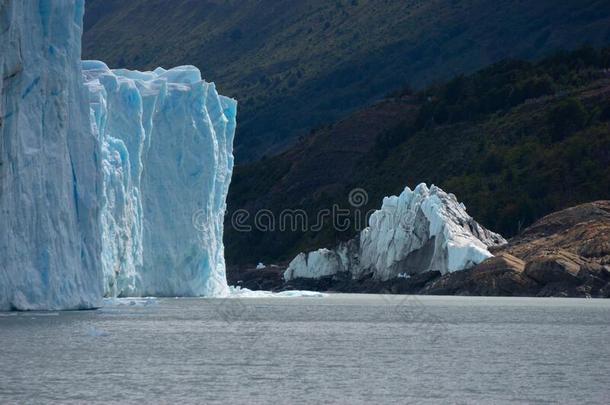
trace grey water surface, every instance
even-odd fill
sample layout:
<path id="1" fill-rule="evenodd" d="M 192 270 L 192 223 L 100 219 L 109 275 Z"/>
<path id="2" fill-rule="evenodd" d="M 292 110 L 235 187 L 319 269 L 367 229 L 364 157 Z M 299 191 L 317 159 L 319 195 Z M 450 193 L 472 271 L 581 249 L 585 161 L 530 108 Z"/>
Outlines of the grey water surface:
<path id="1" fill-rule="evenodd" d="M 112 302 L 97 311 L 33 313 L 0 313 L 0 403 L 82 402 L 165 403 L 169 402 L 250 404 L 267 403 L 610 403 L 610 300 L 337 295 L 324 297 L 284 298 L 180 299 L 128 299 Z"/>

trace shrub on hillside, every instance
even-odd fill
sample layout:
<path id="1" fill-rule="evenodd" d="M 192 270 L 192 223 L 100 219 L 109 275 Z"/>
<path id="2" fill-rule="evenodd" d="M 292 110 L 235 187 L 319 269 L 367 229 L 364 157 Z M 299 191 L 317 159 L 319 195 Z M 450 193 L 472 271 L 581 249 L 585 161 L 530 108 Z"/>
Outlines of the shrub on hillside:
<path id="1" fill-rule="evenodd" d="M 551 129 L 551 136 L 554 141 L 558 141 L 563 139 L 575 132 L 585 127 L 588 119 L 588 113 L 579 99 L 569 98 L 559 103 L 556 107 L 549 111 L 547 119 Z"/>

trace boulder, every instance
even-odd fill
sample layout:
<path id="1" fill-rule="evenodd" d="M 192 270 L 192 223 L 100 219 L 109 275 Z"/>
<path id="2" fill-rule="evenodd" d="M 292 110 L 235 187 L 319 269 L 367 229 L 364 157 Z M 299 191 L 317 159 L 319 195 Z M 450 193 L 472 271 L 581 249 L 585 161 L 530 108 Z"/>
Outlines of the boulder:
<path id="1" fill-rule="evenodd" d="M 492 253 L 499 255 L 509 254 L 526 262 L 523 275 L 537 284 L 539 288 L 536 296 L 583 297 L 604 297 L 610 294 L 608 283 L 610 279 L 610 201 L 598 201 L 574 207 L 551 214 L 541 219 L 525 230 L 506 245 L 492 249 Z"/>
<path id="2" fill-rule="evenodd" d="M 532 295 L 539 289 L 539 285 L 524 274 L 525 262 L 514 256 L 502 252 L 497 256 L 488 259 L 469 270 L 449 274 L 430 284 L 423 289 L 422 293 L 434 295 L 474 295 L 497 296 L 507 296 Z"/>
<path id="3" fill-rule="evenodd" d="M 600 262 L 610 259 L 610 201 L 603 200 L 580 205 L 550 214 L 542 218 L 526 229 L 519 235 L 511 239 L 507 245 L 490 248 L 492 253 L 506 252 L 527 261 L 540 255 L 542 251 L 565 250 L 587 259 L 591 259 Z"/>
<path id="4" fill-rule="evenodd" d="M 578 255 L 562 250 L 550 252 L 542 252 L 530 259 L 527 263 L 524 272 L 526 276 L 543 285 L 550 283 L 566 283 L 572 285 L 579 285 L 582 281 L 578 278 L 578 274 L 585 263 Z"/>

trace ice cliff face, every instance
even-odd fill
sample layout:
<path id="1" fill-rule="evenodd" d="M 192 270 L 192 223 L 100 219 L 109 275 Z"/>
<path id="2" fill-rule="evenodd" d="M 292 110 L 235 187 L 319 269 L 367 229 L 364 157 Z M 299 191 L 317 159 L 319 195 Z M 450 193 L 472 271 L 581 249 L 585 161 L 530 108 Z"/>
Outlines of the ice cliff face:
<path id="1" fill-rule="evenodd" d="M 236 101 L 218 95 L 213 84 L 202 81 L 198 70 L 191 66 L 148 72 L 109 69 L 105 64 L 96 61 L 80 62 L 81 39 L 84 4 L 82 0 L 0 1 L 0 309 L 49 310 L 92 308 L 100 305 L 103 294 L 114 296 L 129 295 L 185 296 L 222 295 L 227 293 L 222 237 L 225 202 L 233 165 L 232 147 L 236 121 Z"/>
<path id="2" fill-rule="evenodd" d="M 78 309 L 98 306 L 102 297 L 101 250 L 101 233 L 98 220 L 101 177 L 98 165 L 100 158 L 99 147 L 90 129 L 87 96 L 81 80 L 80 58 L 82 23 L 84 4 L 82 0 L 64 1 L 0 1 L 0 310 L 17 309 Z"/>
<path id="3" fill-rule="evenodd" d="M 105 294 L 111 296 L 196 296 L 223 295 L 227 293 L 223 244 L 222 239 L 225 203 L 233 166 L 232 146 L 236 123 L 236 102 L 217 93 L 215 86 L 202 80 L 199 70 L 191 65 L 167 70 L 159 68 L 152 72 L 142 72 L 119 69 L 111 70 L 101 61 L 84 61 L 83 68 L 85 82 L 89 90 L 94 131 L 102 146 L 104 179 L 102 205 L 103 262 Z"/>
<path id="4" fill-rule="evenodd" d="M 433 186 L 429 189 L 425 184 L 420 184 L 413 191 L 407 187 L 400 196 L 394 196 L 385 198 L 381 209 L 372 214 L 368 227 L 360 233 L 359 237 L 332 250 L 323 249 L 306 254 L 302 253 L 291 262 L 284 276 L 287 281 L 296 278 L 318 278 L 342 272 L 350 272 L 355 279 L 371 272 L 376 279 L 387 280 L 396 277 L 400 274 L 415 274 L 427 271 L 437 270 L 444 274 L 469 268 L 492 256 L 487 247 L 507 243 L 500 235 L 491 232 L 481 226 L 468 215 L 463 204 L 459 203 L 454 195 L 446 193 L 438 187 Z"/>

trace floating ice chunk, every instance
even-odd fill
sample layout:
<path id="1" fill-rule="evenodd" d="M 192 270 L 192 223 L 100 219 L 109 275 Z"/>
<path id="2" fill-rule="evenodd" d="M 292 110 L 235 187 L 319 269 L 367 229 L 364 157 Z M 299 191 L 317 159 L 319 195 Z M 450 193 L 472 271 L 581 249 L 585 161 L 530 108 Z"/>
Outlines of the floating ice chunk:
<path id="1" fill-rule="evenodd" d="M 107 332 L 99 329 L 94 326 L 90 326 L 88 330 L 87 331 L 87 335 L 91 337 L 105 337 L 111 335 Z"/>
<path id="2" fill-rule="evenodd" d="M 328 295 L 323 293 L 318 292 L 297 290 L 289 291 L 285 291 L 276 293 L 268 291 L 255 291 L 244 288 L 229 286 L 230 293 L 227 298 L 282 298 L 305 297 L 324 297 Z"/>
<path id="3" fill-rule="evenodd" d="M 154 297 L 134 297 L 118 298 L 115 297 L 111 298 L 105 298 L 103 301 L 104 307 L 123 306 L 142 307 L 146 307 L 157 306 L 159 301 Z"/>

